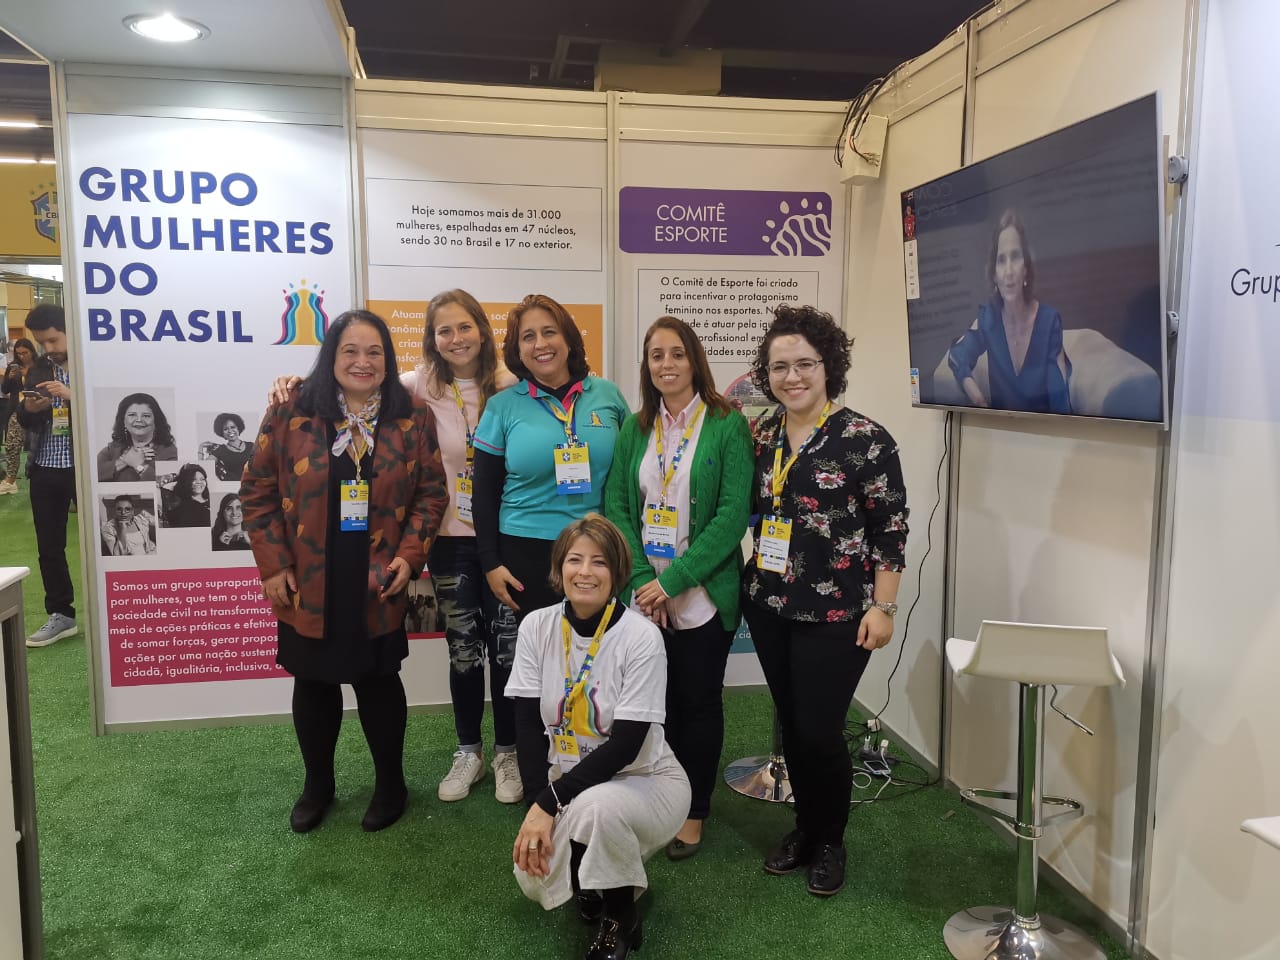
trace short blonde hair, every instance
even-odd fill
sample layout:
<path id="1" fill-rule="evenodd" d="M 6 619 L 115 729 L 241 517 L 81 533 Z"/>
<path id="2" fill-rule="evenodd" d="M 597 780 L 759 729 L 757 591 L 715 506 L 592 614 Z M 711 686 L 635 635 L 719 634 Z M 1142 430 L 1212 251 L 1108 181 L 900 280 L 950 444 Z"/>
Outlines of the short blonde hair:
<path id="1" fill-rule="evenodd" d="M 632 558 L 630 549 L 622 532 L 609 520 L 599 513 L 592 512 L 564 527 L 553 545 L 551 556 L 550 586 L 558 593 L 564 594 L 562 568 L 572 545 L 581 537 L 586 537 L 598 546 L 604 555 L 611 579 L 611 591 L 616 595 L 629 583 L 632 570 Z"/>

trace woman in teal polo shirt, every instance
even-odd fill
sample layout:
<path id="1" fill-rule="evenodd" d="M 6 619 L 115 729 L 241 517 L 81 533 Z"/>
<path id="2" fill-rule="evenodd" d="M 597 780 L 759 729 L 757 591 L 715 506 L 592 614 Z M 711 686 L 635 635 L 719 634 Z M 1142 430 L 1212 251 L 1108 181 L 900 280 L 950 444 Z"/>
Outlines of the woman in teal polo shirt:
<path id="1" fill-rule="evenodd" d="M 561 304 L 542 294 L 530 294 L 511 310 L 503 351 L 506 365 L 521 381 L 490 399 L 476 429 L 473 502 L 477 547 L 493 595 L 516 611 L 518 618 L 561 599 L 549 584 L 551 548 L 563 527 L 591 512 L 602 512 L 603 493 L 612 462 L 616 437 L 629 409 L 616 385 L 590 374 L 583 339 L 573 319 Z"/>
<path id="2" fill-rule="evenodd" d="M 666 736 L 691 783 L 692 799 L 688 819 L 666 849 L 671 860 L 684 859 L 698 852 L 716 778 L 724 732 L 722 689 L 727 658 L 739 620 L 741 542 L 748 525 L 754 450 L 746 419 L 717 392 L 702 345 L 691 327 L 675 317 L 663 316 L 646 333 L 641 368 L 642 408 L 624 423 L 614 453 L 614 463 L 606 498 L 606 514 L 626 535 L 633 557 L 633 602 L 663 629 L 668 661 Z"/>

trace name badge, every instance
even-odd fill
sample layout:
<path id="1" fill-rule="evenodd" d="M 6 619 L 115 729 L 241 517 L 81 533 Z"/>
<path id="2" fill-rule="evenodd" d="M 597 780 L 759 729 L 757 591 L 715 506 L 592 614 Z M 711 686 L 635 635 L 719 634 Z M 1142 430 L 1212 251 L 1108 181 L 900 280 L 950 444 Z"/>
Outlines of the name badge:
<path id="1" fill-rule="evenodd" d="M 457 518 L 461 521 L 469 524 L 473 523 L 472 495 L 473 491 L 473 481 L 464 474 L 459 473 L 456 478 L 455 494 L 454 498 Z"/>
<path id="2" fill-rule="evenodd" d="M 576 445 L 560 444 L 555 447 L 554 455 L 555 463 L 555 473 L 558 495 L 582 494 L 591 492 L 590 464 L 587 444 Z"/>
<path id="3" fill-rule="evenodd" d="M 562 727 L 550 727 L 549 731 L 555 759 L 563 773 L 577 764 L 581 758 L 577 739 L 572 732 Z"/>
<path id="4" fill-rule="evenodd" d="M 69 408 L 65 406 L 61 405 L 53 408 L 51 413 L 52 417 L 52 436 L 57 437 L 65 437 L 70 436 L 71 429 L 70 425 Z"/>
<path id="5" fill-rule="evenodd" d="M 368 529 L 369 498 L 369 482 L 361 480 L 342 481 L 340 489 L 340 530 L 345 532 L 352 531 L 364 531 Z"/>
<path id="6" fill-rule="evenodd" d="M 786 574 L 792 528 L 792 523 L 789 519 L 773 516 L 765 516 L 762 521 L 761 533 L 757 553 L 757 565 L 759 569 Z"/>
<path id="7" fill-rule="evenodd" d="M 646 506 L 644 515 L 643 546 L 645 556 L 666 559 L 674 559 L 676 555 L 677 539 L 677 510 L 673 507 L 661 507 L 651 504 Z"/>

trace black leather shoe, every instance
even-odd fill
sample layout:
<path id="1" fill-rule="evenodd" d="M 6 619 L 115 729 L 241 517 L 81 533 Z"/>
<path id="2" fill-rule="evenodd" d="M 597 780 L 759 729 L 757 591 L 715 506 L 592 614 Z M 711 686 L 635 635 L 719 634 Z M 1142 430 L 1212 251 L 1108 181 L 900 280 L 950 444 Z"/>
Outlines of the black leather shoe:
<path id="1" fill-rule="evenodd" d="M 394 824 L 401 818 L 405 811 L 407 804 L 407 789 L 402 787 L 390 797 L 380 798 L 376 792 L 362 820 L 361 827 L 366 832 L 377 832 Z"/>
<path id="2" fill-rule="evenodd" d="M 785 875 L 809 863 L 814 851 L 815 844 L 799 830 L 794 830 L 785 836 L 775 848 L 769 853 L 764 862 L 764 871 L 776 875 Z"/>
<path id="3" fill-rule="evenodd" d="M 607 916 L 603 917 L 595 938 L 588 949 L 585 960 L 624 960 L 633 951 L 639 951 L 643 941 L 643 933 L 641 919 L 637 911 L 634 922 L 629 931 L 624 932 L 619 921 Z"/>
<path id="4" fill-rule="evenodd" d="M 311 796 L 304 792 L 293 807 L 290 816 L 290 827 L 294 833 L 307 833 L 319 826 L 324 819 L 334 799 L 332 792 L 319 798 Z"/>
<path id="5" fill-rule="evenodd" d="M 846 851 L 844 847 L 825 844 L 818 848 L 808 871 L 808 889 L 810 893 L 820 896 L 831 896 L 839 892 L 844 884 L 846 861 Z"/>
<path id="6" fill-rule="evenodd" d="M 598 924 L 603 914 L 604 906 L 602 896 L 596 891 L 583 891 L 575 894 L 575 900 L 580 918 L 585 924 L 592 925 Z"/>

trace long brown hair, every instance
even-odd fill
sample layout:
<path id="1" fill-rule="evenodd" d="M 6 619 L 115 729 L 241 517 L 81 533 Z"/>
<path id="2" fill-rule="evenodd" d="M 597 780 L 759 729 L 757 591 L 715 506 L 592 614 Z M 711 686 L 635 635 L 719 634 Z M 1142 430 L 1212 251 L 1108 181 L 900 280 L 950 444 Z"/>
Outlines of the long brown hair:
<path id="1" fill-rule="evenodd" d="M 582 380 L 589 374 L 584 341 L 576 323 L 565 307 L 545 294 L 529 294 L 509 312 L 507 330 L 503 348 L 503 358 L 508 369 L 524 380 L 533 380 L 532 375 L 519 357 L 519 335 L 522 318 L 531 309 L 540 308 L 549 313 L 556 323 L 569 349 L 568 368 L 571 382 Z"/>
<path id="2" fill-rule="evenodd" d="M 695 391 L 712 411 L 724 416 L 731 412 L 732 407 L 717 390 L 703 346 L 693 329 L 686 323 L 678 318 L 669 315 L 660 317 L 652 323 L 645 335 L 640 366 L 642 404 L 637 416 L 639 425 L 645 434 L 652 428 L 658 417 L 662 397 L 651 377 L 648 362 L 648 351 L 651 338 L 660 329 L 670 330 L 678 335 L 693 366 L 693 386 Z"/>
<path id="3" fill-rule="evenodd" d="M 451 304 L 460 306 L 476 324 L 482 336 L 482 341 L 479 352 L 479 366 L 476 377 L 480 397 L 479 410 L 483 412 L 486 402 L 497 390 L 496 377 L 499 365 L 496 343 L 490 322 L 481 304 L 468 292 L 458 287 L 438 294 L 429 302 L 426 313 L 422 348 L 425 365 L 438 390 L 455 381 L 452 369 L 436 348 L 434 327 L 436 317 L 440 309 Z"/>

